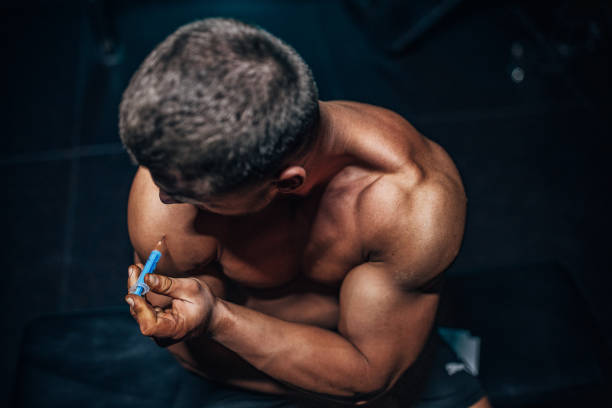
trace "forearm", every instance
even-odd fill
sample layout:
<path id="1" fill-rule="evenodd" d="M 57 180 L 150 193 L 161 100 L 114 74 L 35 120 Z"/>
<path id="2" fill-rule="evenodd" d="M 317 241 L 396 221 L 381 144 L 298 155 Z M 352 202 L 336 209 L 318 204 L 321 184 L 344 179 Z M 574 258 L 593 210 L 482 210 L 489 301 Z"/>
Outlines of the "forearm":
<path id="1" fill-rule="evenodd" d="M 339 334 L 313 326 L 287 322 L 229 302 L 219 300 L 216 306 L 209 334 L 216 341 L 236 353 L 260 371 L 281 382 L 308 392 L 322 395 L 353 398 L 376 391 L 380 388 L 381 384 L 375 380 L 368 360 L 355 346 Z"/>

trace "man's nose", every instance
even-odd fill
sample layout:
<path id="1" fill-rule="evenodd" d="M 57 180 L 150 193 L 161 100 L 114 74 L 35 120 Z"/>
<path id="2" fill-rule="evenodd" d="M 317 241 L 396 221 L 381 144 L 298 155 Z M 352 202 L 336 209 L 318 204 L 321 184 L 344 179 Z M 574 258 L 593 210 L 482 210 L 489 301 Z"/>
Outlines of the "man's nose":
<path id="1" fill-rule="evenodd" d="M 162 190 L 160 188 L 159 195 L 160 201 L 165 204 L 172 204 L 181 203 L 171 197 L 166 193 Z"/>

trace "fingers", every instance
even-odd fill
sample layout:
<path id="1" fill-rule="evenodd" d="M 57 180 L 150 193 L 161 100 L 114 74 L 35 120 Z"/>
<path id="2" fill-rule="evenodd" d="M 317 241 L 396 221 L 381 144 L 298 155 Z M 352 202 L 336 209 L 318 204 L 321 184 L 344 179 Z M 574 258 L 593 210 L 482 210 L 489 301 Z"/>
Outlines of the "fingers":
<path id="1" fill-rule="evenodd" d="M 151 337 L 181 339 L 185 334 L 178 330 L 177 318 L 174 314 L 165 312 L 160 308 L 153 308 L 146 300 L 139 296 L 135 295 L 127 295 L 125 299 L 130 305 L 130 312 L 137 322 L 143 335 Z"/>
<path id="2" fill-rule="evenodd" d="M 127 287 L 128 291 L 133 285 L 135 285 L 139 277 L 143 267 L 143 265 L 139 263 L 140 264 L 130 265 L 128 268 L 128 274 Z"/>
<path id="3" fill-rule="evenodd" d="M 153 292 L 171 297 L 177 299 L 184 299 L 197 292 L 201 289 L 201 286 L 196 279 L 184 278 L 173 278 L 156 274 L 149 274 L 145 277 L 145 281 Z"/>

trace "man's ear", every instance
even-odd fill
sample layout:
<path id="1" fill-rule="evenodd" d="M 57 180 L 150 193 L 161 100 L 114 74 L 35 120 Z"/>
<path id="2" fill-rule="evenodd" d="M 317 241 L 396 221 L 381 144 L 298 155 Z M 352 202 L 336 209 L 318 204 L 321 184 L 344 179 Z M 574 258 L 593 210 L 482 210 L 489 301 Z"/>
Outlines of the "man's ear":
<path id="1" fill-rule="evenodd" d="M 306 177 L 306 171 L 303 167 L 299 166 L 292 166 L 285 169 L 274 183 L 278 190 L 282 193 L 290 193 L 302 186 L 304 184 Z"/>

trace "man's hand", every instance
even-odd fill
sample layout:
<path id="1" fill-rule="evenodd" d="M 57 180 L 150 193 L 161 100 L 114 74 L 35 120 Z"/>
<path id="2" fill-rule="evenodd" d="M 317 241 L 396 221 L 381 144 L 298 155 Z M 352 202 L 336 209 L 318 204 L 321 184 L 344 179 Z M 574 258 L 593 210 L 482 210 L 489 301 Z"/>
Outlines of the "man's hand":
<path id="1" fill-rule="evenodd" d="M 206 284 L 195 278 L 172 278 L 156 274 L 149 274 L 144 279 L 152 292 L 173 298 L 170 307 L 163 309 L 159 307 L 154 307 L 143 297 L 137 295 L 129 294 L 124 298 L 130 306 L 130 312 L 138 323 L 142 334 L 153 338 L 159 345 L 168 346 L 189 337 L 194 337 L 206 331 L 209 325 L 216 302 L 216 298 Z M 128 288 L 135 284 L 142 270 L 142 264 L 129 266 Z"/>

